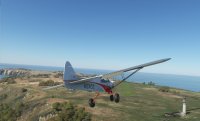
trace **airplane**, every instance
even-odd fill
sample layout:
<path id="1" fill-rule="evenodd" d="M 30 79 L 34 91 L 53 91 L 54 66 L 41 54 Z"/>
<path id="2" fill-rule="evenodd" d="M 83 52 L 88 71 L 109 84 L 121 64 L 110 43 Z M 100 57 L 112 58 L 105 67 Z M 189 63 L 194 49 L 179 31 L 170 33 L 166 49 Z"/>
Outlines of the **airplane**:
<path id="1" fill-rule="evenodd" d="M 64 76 L 63 77 L 64 84 L 57 85 L 57 86 L 50 87 L 43 89 L 46 90 L 65 86 L 67 89 L 76 90 L 83 90 L 92 92 L 96 92 L 96 96 L 92 98 L 89 99 L 88 103 L 90 107 L 95 107 L 95 100 L 100 94 L 100 92 L 105 92 L 109 94 L 110 96 L 110 101 L 115 101 L 117 104 L 120 100 L 120 96 L 119 93 L 115 93 L 114 94 L 113 89 L 126 80 L 134 74 L 145 67 L 161 63 L 165 62 L 171 59 L 172 58 L 164 58 L 166 59 L 162 59 L 139 65 L 132 67 L 120 70 L 106 74 L 100 75 L 95 76 L 87 78 L 79 79 L 78 78 L 72 66 L 68 60 L 65 64 Z M 128 76 L 124 77 L 122 80 L 117 82 L 111 79 L 112 77 L 124 74 L 125 72 L 129 72 L 132 71 L 134 72 L 129 73 Z"/>

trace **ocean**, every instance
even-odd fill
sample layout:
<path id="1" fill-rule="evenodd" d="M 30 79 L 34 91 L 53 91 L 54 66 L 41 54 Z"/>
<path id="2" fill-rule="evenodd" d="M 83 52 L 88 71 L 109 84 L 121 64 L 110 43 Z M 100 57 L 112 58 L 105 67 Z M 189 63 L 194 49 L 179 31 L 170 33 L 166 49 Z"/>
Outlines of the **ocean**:
<path id="1" fill-rule="evenodd" d="M 146 83 L 151 81 L 155 83 L 156 85 L 167 86 L 183 89 L 198 92 L 200 92 L 200 77 L 196 76 L 188 76 L 180 75 L 164 74 L 148 73 L 138 72 L 128 79 L 127 81 L 141 83 L 146 82 Z M 8 64 L 0 64 L 0 69 L 5 68 L 22 68 L 34 70 L 49 71 L 63 71 L 64 69 L 64 67 L 60 67 L 44 66 L 26 65 Z M 76 72 L 86 74 L 105 74 L 113 71 L 110 70 L 106 70 L 88 69 L 78 68 L 74 68 Z M 120 76 L 115 77 L 118 79 L 122 77 Z M 4 75 L 0 75 L 0 78 L 4 77 L 2 76 Z"/>

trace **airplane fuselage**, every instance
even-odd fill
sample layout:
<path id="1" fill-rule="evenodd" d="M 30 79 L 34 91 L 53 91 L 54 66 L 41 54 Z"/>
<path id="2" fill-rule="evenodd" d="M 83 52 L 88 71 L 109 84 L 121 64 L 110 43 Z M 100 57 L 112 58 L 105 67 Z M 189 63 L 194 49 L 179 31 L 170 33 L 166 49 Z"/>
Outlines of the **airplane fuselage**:
<path id="1" fill-rule="evenodd" d="M 114 85 L 110 80 L 108 80 L 100 78 L 94 78 L 96 79 L 91 79 L 90 81 L 82 83 L 78 83 L 74 84 L 68 83 L 67 81 L 63 81 L 66 82 L 65 84 L 65 88 L 66 87 L 70 89 L 81 90 L 89 91 L 104 92 L 108 92 L 106 93 L 111 94 L 112 92 L 112 90 L 111 90 Z"/>

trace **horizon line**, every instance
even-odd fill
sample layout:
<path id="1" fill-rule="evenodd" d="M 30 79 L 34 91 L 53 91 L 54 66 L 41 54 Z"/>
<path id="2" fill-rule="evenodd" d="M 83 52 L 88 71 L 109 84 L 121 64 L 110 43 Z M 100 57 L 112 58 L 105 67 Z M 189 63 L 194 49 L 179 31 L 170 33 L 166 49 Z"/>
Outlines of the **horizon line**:
<path id="1" fill-rule="evenodd" d="M 64 66 L 57 66 L 43 65 L 39 65 L 25 64 L 18 64 L 14 63 L 16 64 L 12 63 L 1 63 L 0 61 L 0 66 L 1 64 L 10 65 L 19 65 L 32 66 L 36 66 L 51 67 L 62 68 L 63 67 L 64 69 Z M 141 71 L 138 73 L 143 73 L 158 74 L 169 75 L 184 76 L 185 76 L 200 77 L 200 75 L 193 75 L 179 74 L 167 73 L 163 73 L 149 72 L 141 72 Z M 105 69 L 91 68 L 76 67 L 73 68 L 78 69 L 88 69 L 95 70 L 108 71 L 112 71 L 110 72 L 115 71 L 117 70 Z"/>

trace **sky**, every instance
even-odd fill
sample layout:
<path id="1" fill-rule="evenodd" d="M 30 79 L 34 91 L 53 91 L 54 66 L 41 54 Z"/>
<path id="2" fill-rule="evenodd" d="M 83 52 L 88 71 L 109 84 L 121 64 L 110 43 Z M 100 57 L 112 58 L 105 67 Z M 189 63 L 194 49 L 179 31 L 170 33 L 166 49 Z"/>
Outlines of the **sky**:
<path id="1" fill-rule="evenodd" d="M 159 59 L 171 57 L 172 59 L 168 62 L 146 68 L 141 71 L 145 72 L 175 74 L 200 76 L 200 0 L 0 0 L 0 63 L 24 64 L 33 65 L 58 66 L 63 67 L 66 61 L 70 61 L 73 66 L 79 68 L 105 69 L 112 70 L 122 69 L 136 65 Z"/>

